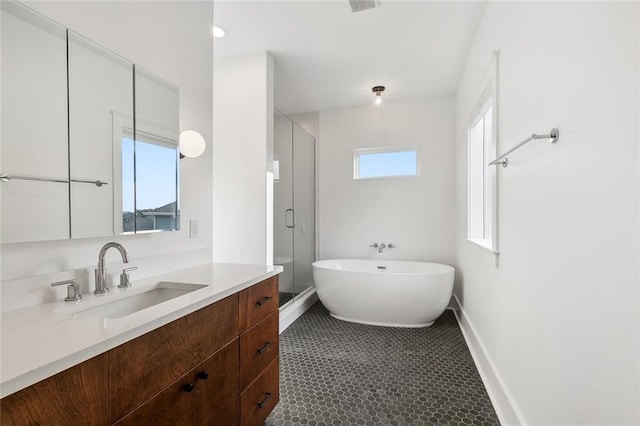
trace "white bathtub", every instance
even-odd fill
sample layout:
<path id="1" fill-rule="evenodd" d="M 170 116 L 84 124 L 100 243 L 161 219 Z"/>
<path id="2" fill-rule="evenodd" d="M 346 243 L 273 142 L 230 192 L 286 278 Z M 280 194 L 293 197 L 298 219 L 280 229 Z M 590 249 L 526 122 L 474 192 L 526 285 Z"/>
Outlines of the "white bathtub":
<path id="1" fill-rule="evenodd" d="M 313 262 L 313 275 L 318 297 L 333 317 L 347 321 L 374 325 L 400 327 L 423 327 L 431 325 L 445 310 L 452 295 L 454 275 L 454 268 L 447 265 L 425 262 L 333 259 Z"/>

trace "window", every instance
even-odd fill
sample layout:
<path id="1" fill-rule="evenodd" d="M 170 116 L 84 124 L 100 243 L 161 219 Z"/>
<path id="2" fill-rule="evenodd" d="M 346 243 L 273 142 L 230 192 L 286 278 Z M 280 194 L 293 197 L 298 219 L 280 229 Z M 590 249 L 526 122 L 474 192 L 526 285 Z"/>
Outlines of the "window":
<path id="1" fill-rule="evenodd" d="M 486 78 L 481 86 L 481 90 L 471 114 L 468 129 L 468 215 L 467 238 L 471 241 L 493 251 L 497 251 L 497 214 L 496 167 L 488 164 L 496 157 L 496 80 L 497 58 L 495 56 Z"/>
<path id="2" fill-rule="evenodd" d="M 354 179 L 370 179 L 394 177 L 415 177 L 419 175 L 418 164 L 418 149 L 414 147 L 412 148 L 374 148 L 358 149 L 354 150 Z"/>

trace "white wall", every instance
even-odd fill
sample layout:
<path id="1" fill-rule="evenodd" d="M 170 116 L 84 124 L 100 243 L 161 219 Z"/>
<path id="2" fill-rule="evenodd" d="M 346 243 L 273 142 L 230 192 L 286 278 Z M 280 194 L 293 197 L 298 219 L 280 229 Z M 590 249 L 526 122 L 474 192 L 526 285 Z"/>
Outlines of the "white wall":
<path id="1" fill-rule="evenodd" d="M 216 262 L 263 264 L 272 264 L 273 195 L 272 188 L 271 160 L 273 153 L 273 60 L 267 52 L 216 60 L 214 71 L 214 152 L 213 160 L 214 172 L 214 235 L 213 253 Z"/>
<path id="2" fill-rule="evenodd" d="M 459 271 L 455 292 L 491 363 L 514 409 L 499 407 L 507 423 L 542 424 L 639 424 L 639 400 L 638 303 L 639 280 L 638 219 L 638 147 L 639 125 L 638 4 L 609 2 L 577 3 L 489 2 L 459 87 L 457 109 L 456 251 Z M 466 241 L 466 128 L 471 102 L 495 49 L 500 50 L 499 89 L 499 148 L 502 152 L 533 132 L 546 134 L 551 127 L 560 128 L 560 141 L 553 146 L 544 141 L 532 142 L 509 157 L 509 167 L 499 171 L 500 267 L 494 269 L 493 254 Z"/>
<path id="3" fill-rule="evenodd" d="M 320 135 L 319 130 L 319 112 L 314 112 L 312 113 L 294 114 L 286 116 L 291 120 L 315 138 L 317 143 Z"/>
<path id="4" fill-rule="evenodd" d="M 324 111 L 320 111 L 319 172 L 319 258 L 374 258 L 433 261 L 454 264 L 454 165 L 455 99 L 451 96 L 399 102 L 388 102 L 380 109 L 371 104 L 361 107 Z M 353 149 L 384 146 L 420 146 L 420 177 L 362 180 L 353 180 Z M 398 248 L 387 250 L 382 254 L 368 246 L 374 242 L 396 244 Z"/>
<path id="5" fill-rule="evenodd" d="M 209 32 L 213 21 L 213 5 L 209 2 L 28 2 L 29 6 L 139 64 L 166 79 L 180 86 L 180 129 L 192 128 L 202 133 L 209 146 L 200 158 L 181 161 L 181 202 L 182 228 L 179 232 L 167 232 L 158 234 L 67 240 L 37 243 L 5 244 L 1 246 L 1 281 L 22 277 L 87 267 L 97 262 L 98 249 L 110 239 L 123 243 L 133 259 L 164 254 L 211 248 L 212 242 L 212 149 L 212 95 L 213 56 L 211 39 L 201 37 L 200 29 Z M 188 219 L 199 219 L 200 238 L 188 239 Z M 120 259 L 113 253 L 109 253 L 107 261 Z"/>

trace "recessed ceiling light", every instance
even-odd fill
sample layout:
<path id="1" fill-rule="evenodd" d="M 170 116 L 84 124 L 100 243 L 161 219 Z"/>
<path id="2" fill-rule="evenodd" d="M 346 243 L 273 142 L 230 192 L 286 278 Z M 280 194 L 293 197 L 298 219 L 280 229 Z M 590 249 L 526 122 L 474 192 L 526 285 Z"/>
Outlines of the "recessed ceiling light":
<path id="1" fill-rule="evenodd" d="M 216 38 L 221 38 L 225 36 L 226 34 L 226 29 L 225 31 L 222 27 L 214 26 L 213 27 L 213 36 Z"/>

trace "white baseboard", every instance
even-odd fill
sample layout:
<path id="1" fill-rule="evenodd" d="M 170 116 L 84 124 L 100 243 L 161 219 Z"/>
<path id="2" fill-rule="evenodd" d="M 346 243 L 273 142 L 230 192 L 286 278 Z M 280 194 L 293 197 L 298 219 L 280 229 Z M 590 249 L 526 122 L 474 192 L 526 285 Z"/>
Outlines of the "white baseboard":
<path id="1" fill-rule="evenodd" d="M 280 334 L 305 312 L 319 300 L 315 288 L 312 288 L 296 296 L 295 300 L 286 306 L 285 308 L 280 311 L 279 326 L 279 332 Z"/>
<path id="2" fill-rule="evenodd" d="M 525 426 L 526 423 L 512 396 L 503 382 L 480 337 L 476 331 L 469 317 L 461 305 L 456 295 L 454 295 L 451 301 L 451 308 L 454 313 L 478 371 L 501 424 L 505 426 Z"/>

